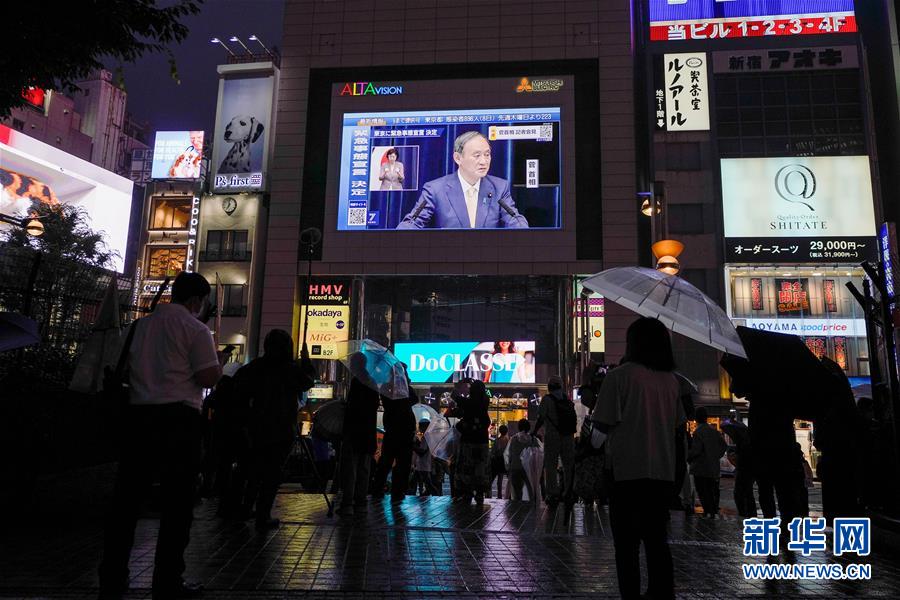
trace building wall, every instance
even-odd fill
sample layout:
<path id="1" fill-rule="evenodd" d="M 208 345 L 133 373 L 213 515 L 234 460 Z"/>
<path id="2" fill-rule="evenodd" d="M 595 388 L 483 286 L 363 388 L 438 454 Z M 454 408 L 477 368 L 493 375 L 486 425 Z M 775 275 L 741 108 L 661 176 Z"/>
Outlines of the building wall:
<path id="1" fill-rule="evenodd" d="M 13 109 L 9 118 L 0 120 L 3 124 L 85 160 L 91 160 L 92 139 L 80 130 L 82 115 L 76 111 L 74 100 L 57 92 L 50 91 L 46 94 L 43 108 L 28 106 Z"/>
<path id="2" fill-rule="evenodd" d="M 101 70 L 90 79 L 77 83 L 82 91 L 74 95 L 75 104 L 82 116 L 81 130 L 93 139 L 93 146 L 90 161 L 111 171 L 116 171 L 119 163 L 127 94 L 112 83 L 112 74 L 105 70 Z"/>
<path id="3" fill-rule="evenodd" d="M 341 68 L 398 65 L 398 79 L 402 79 L 402 66 L 435 64 L 517 62 L 580 59 L 597 60 L 600 126 L 598 133 L 602 167 L 603 239 L 603 261 L 543 262 L 542 271 L 560 273 L 637 263 L 633 75 L 630 4 L 624 0 L 612 2 L 565 0 L 550 3 L 533 0 L 506 0 L 457 2 L 361 0 L 295 0 L 286 2 L 284 24 L 285 29 L 275 151 L 270 169 L 271 199 L 261 323 L 262 332 L 274 327 L 291 328 L 295 318 L 300 222 L 310 68 Z M 607 350 L 609 358 L 618 359 L 624 348 L 624 328 L 629 320 L 621 309 L 609 306 L 607 322 Z M 497 261 L 466 264 L 465 273 L 521 274 L 535 272 L 526 264 L 512 265 Z M 459 272 L 459 265 L 447 263 L 445 273 Z M 387 11 L 392 18 L 378 18 Z"/>

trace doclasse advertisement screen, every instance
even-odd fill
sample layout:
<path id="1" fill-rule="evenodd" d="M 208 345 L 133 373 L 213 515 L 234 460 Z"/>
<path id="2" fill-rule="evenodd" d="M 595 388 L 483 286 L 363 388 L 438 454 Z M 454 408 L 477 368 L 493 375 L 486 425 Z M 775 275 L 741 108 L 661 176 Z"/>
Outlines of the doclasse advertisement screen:
<path id="1" fill-rule="evenodd" d="M 413 383 L 439 383 L 454 382 L 468 377 L 488 383 L 535 383 L 535 341 L 498 341 L 494 342 L 444 342 L 422 343 L 395 343 L 394 355 L 408 366 L 408 372 Z"/>
<path id="2" fill-rule="evenodd" d="M 344 113 L 342 121 L 337 229 L 346 231 L 369 230 L 474 229 L 557 229 L 561 227 L 562 188 L 561 181 L 562 165 L 560 107 L 498 109 Z"/>

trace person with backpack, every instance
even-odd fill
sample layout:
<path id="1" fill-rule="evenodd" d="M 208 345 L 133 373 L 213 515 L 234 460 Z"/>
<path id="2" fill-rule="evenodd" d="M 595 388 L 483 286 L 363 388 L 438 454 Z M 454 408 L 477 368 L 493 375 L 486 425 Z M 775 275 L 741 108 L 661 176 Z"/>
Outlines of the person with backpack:
<path id="1" fill-rule="evenodd" d="M 577 426 L 577 419 L 574 404 L 565 391 L 562 380 L 559 376 L 553 375 L 548 380 L 548 394 L 543 397 L 539 409 L 539 415 L 535 429 L 535 434 L 546 424 L 544 436 L 544 472 L 547 504 L 552 508 L 556 507 L 562 498 L 569 506 L 575 502 L 572 493 L 575 460 L 574 437 Z M 562 461 L 564 480 L 561 491 L 558 479 L 558 463 Z"/>

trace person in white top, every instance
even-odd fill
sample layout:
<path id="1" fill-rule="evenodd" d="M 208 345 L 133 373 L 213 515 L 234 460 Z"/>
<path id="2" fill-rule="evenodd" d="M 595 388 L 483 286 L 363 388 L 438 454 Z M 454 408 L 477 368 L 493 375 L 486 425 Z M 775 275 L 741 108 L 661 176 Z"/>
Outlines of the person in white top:
<path id="1" fill-rule="evenodd" d="M 193 597 L 201 592 L 202 586 L 187 583 L 181 578 L 185 568 L 183 553 L 188 543 L 193 513 L 194 487 L 200 462 L 201 422 L 200 409 L 203 390 L 214 386 L 221 376 L 225 355 L 216 352 L 211 332 L 204 324 L 210 313 L 210 284 L 197 273 L 180 273 L 172 285 L 172 303 L 159 305 L 154 313 L 135 322 L 133 339 L 128 356 L 130 405 L 124 425 L 127 429 L 116 480 L 113 500 L 105 535 L 103 559 L 99 571 L 102 598 L 120 598 L 128 588 L 128 564 L 140 505 L 149 490 L 154 473 L 159 473 L 162 505 L 152 584 L 152 598 L 172 598 Z"/>
<path id="2" fill-rule="evenodd" d="M 649 585 L 647 595 L 654 598 L 674 598 L 673 567 L 667 540 L 668 505 L 675 476 L 675 431 L 687 421 L 679 395 L 679 384 L 674 374 L 674 361 L 669 333 L 661 322 L 652 318 L 640 318 L 629 326 L 626 338 L 626 353 L 621 366 L 609 371 L 602 383 L 596 405 L 591 417 L 599 429 L 608 433 L 606 444 L 607 462 L 611 467 L 610 522 L 614 540 L 619 588 L 622 598 L 639 598 L 641 585 L 639 552 L 642 541 L 646 552 Z"/>

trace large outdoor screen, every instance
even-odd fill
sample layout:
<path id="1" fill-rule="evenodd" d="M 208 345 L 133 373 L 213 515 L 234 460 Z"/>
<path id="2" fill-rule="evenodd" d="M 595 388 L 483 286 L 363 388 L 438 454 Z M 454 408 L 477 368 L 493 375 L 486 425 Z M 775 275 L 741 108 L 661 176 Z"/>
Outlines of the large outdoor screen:
<path id="1" fill-rule="evenodd" d="M 371 230 L 474 229 L 559 229 L 562 225 L 562 154 L 560 106 L 445 110 L 414 110 L 391 112 L 344 112 L 342 120 L 337 229 L 347 231 Z"/>
<path id="2" fill-rule="evenodd" d="M 44 207 L 53 207 L 65 204 L 78 206 L 84 211 L 87 223 L 91 230 L 102 234 L 103 240 L 115 255 L 111 267 L 122 273 L 126 254 L 131 210 L 133 185 L 132 181 L 0 124 L 0 213 L 17 218 L 24 218 Z"/>
<path id="3" fill-rule="evenodd" d="M 199 179 L 201 175 L 201 166 L 204 142 L 204 131 L 157 131 L 154 146 L 151 177 L 155 179 Z"/>

